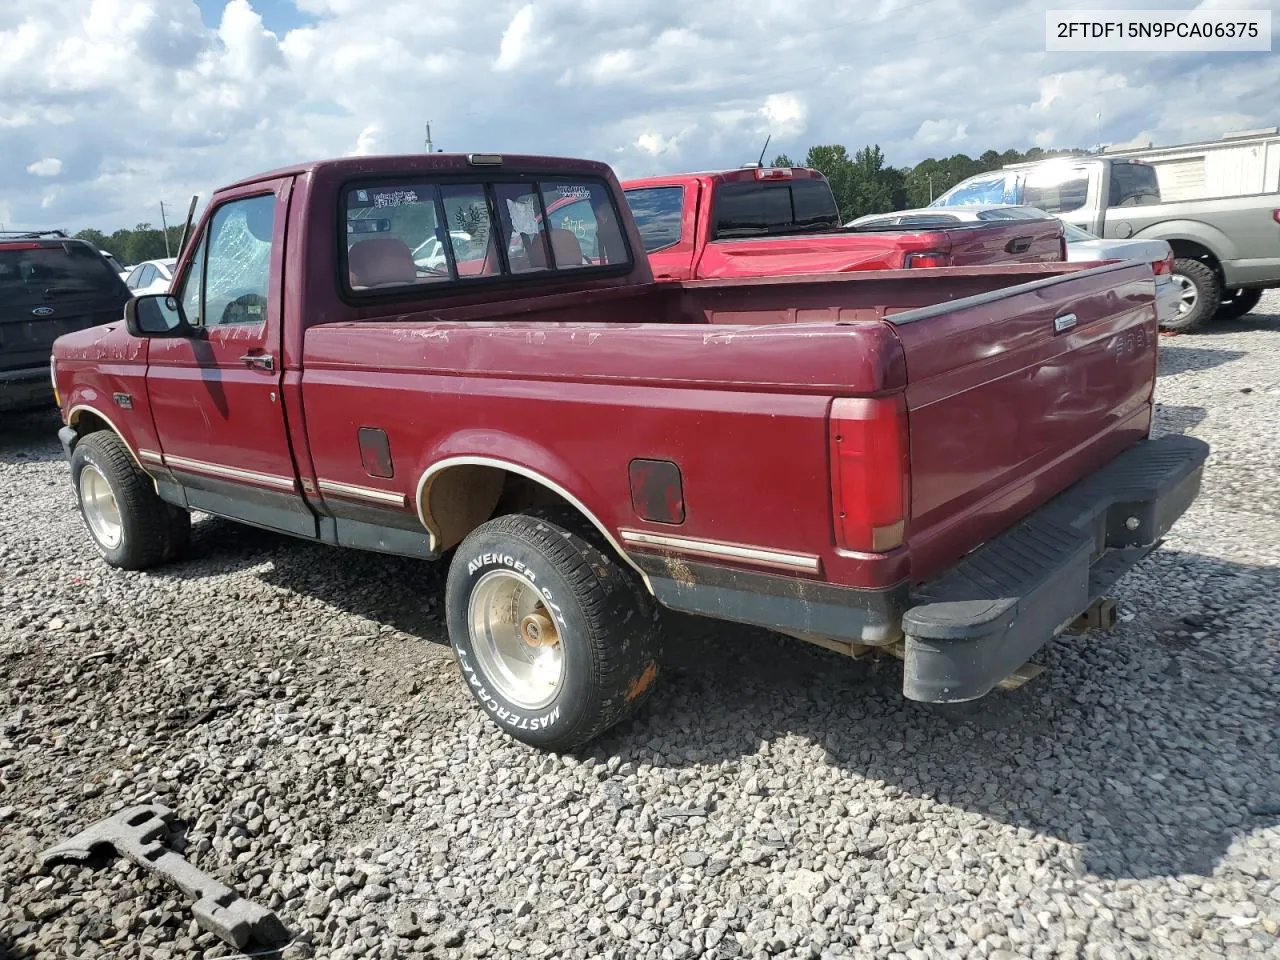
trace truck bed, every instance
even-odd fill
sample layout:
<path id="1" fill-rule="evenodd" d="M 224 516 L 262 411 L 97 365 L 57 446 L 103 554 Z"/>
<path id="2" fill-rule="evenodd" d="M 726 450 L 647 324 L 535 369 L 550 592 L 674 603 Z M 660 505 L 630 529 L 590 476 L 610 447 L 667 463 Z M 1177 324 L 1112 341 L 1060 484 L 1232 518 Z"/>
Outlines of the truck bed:
<path id="1" fill-rule="evenodd" d="M 633 522 L 625 461 L 637 451 L 680 462 L 690 514 L 681 535 L 723 539 L 741 527 L 735 496 L 718 479 L 732 476 L 736 486 L 774 491 L 779 509 L 757 519 L 754 535 L 778 550 L 817 555 L 819 576 L 835 583 L 872 587 L 929 577 L 1148 433 L 1156 351 L 1153 281 L 1149 265 L 1120 263 L 1085 269 L 1066 264 L 893 273 L 660 284 L 581 297 L 569 294 L 491 305 L 461 305 L 383 320 L 320 324 L 306 332 L 301 388 L 308 429 L 331 438 L 312 445 L 316 474 L 336 482 L 365 482 L 338 453 L 357 425 L 346 388 L 355 381 L 376 388 L 392 447 L 421 449 L 421 463 L 405 465 L 411 478 L 463 441 L 442 426 L 466 418 L 479 432 L 465 439 L 544 476 L 569 476 L 607 528 L 614 532 Z M 911 494 L 906 547 L 883 555 L 849 555 L 831 542 L 827 466 L 811 456 L 815 445 L 824 446 L 831 397 L 903 393 L 909 416 Z M 625 421 L 631 442 L 624 447 L 601 447 L 595 439 Z M 1074 323 L 1055 332 L 1055 318 L 1074 314 Z M 416 493 L 400 481 L 407 511 Z"/>

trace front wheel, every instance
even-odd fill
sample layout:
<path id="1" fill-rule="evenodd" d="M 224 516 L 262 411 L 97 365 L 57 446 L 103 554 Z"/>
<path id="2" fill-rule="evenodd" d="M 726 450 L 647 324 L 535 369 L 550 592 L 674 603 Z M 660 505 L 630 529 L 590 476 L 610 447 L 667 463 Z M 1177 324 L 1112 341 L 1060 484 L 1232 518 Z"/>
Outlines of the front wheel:
<path id="1" fill-rule="evenodd" d="M 85 436 L 76 443 L 71 457 L 71 471 L 80 511 L 95 546 L 111 566 L 139 571 L 174 559 L 186 549 L 190 533 L 190 514 L 159 498 L 148 476 L 138 466 L 121 440 L 114 433 L 99 431 Z"/>
<path id="2" fill-rule="evenodd" d="M 549 513 L 501 516 L 478 527 L 459 545 L 450 566 L 446 589 L 446 609 L 449 635 L 467 688 L 491 718 L 514 738 L 543 750 L 565 751 L 589 742 L 633 712 L 651 691 L 659 667 L 655 656 L 656 608 L 630 569 L 577 532 L 575 518 Z"/>
<path id="3" fill-rule="evenodd" d="M 1251 312 L 1259 304 L 1263 291 L 1259 289 L 1236 289 L 1226 291 L 1215 315 L 1215 320 L 1233 320 L 1241 318 Z"/>
<path id="4" fill-rule="evenodd" d="M 1222 286 L 1217 274 L 1202 261 L 1190 258 L 1177 258 L 1174 263 L 1172 276 L 1180 295 L 1176 316 L 1166 318 L 1161 324 L 1162 328 L 1181 333 L 1190 332 L 1209 320 L 1216 313 L 1222 297 Z"/>

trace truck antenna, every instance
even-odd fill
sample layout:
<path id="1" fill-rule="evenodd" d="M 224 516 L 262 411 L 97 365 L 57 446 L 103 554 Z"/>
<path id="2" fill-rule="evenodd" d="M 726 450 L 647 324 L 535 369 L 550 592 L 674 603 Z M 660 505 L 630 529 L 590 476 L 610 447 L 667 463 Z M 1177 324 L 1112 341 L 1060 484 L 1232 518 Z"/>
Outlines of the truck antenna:
<path id="1" fill-rule="evenodd" d="M 757 163 L 757 167 L 763 167 L 763 160 L 769 143 L 771 139 L 771 134 L 767 135 L 765 143 L 761 151 L 760 157 Z"/>
<path id="2" fill-rule="evenodd" d="M 431 130 L 430 123 L 429 120 L 426 124 L 426 133 L 425 144 L 426 152 L 429 154 L 433 152 L 433 144 L 431 136 Z"/>

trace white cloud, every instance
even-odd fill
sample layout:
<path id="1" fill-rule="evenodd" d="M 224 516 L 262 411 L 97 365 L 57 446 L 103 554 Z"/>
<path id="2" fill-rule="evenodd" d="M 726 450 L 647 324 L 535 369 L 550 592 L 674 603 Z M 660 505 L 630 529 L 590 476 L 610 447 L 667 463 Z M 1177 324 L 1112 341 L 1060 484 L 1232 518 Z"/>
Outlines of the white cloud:
<path id="1" fill-rule="evenodd" d="M 53 177 L 58 175 L 62 171 L 63 165 L 61 159 L 54 157 L 49 157 L 33 162 L 26 167 L 27 172 L 39 177 Z"/>
<path id="2" fill-rule="evenodd" d="M 808 109 L 806 103 L 794 93 L 771 94 L 766 98 L 759 112 L 765 118 L 771 133 L 776 133 L 784 137 L 793 137 L 804 132 L 807 125 Z"/>
<path id="3" fill-rule="evenodd" d="M 509 71 L 520 65 L 527 53 L 533 25 L 534 8 L 530 3 L 520 8 L 512 18 L 501 38 L 499 53 L 494 65 L 496 71 Z"/>
<path id="4" fill-rule="evenodd" d="M 278 34 L 265 28 L 262 0 L 229 0 L 213 25 L 205 25 L 193 0 L 61 0 L 55 3 L 0 4 L 0 207 L 14 226 L 118 227 L 152 219 L 157 197 L 178 204 L 241 176 L 297 161 L 350 153 L 421 151 L 424 122 L 442 149 L 538 152 L 608 159 L 621 177 L 732 165 L 756 159 L 767 134 L 770 152 L 800 158 L 813 143 L 880 144 L 890 164 L 907 165 L 930 155 L 1032 146 L 1084 146 L 1095 142 L 1100 108 L 1103 140 L 1122 142 L 1139 134 L 1164 144 L 1275 122 L 1273 90 L 1280 88 L 1280 58 L 1268 55 L 1046 54 L 1040 8 L 1026 0 L 844 5 L 814 0 L 673 4 L 666 0 L 507 0 L 480 6 L 464 0 L 409 0 L 294 0 L 308 23 Z M 34 164 L 60 159 L 56 191 L 31 189 Z"/>
<path id="5" fill-rule="evenodd" d="M 377 152 L 378 137 L 382 129 L 374 123 L 362 129 L 353 148 L 348 155 L 366 156 Z"/>

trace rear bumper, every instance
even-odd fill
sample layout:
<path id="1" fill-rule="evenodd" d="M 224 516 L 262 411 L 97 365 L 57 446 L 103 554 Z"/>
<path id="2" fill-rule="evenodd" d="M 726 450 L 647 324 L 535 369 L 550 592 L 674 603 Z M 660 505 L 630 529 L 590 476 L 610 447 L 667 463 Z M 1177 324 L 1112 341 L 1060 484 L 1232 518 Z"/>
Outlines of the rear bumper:
<path id="1" fill-rule="evenodd" d="M 972 700 L 984 695 L 1078 617 L 1140 559 L 1152 550 L 1197 497 L 1209 445 L 1192 437 L 1172 435 L 1136 445 L 961 561 L 943 576 L 917 590 L 902 622 L 905 639 L 904 695 L 913 700 L 938 703 Z"/>
<path id="2" fill-rule="evenodd" d="M 865 590 L 726 568 L 684 559 L 674 563 L 655 555 L 631 554 L 648 576 L 660 603 L 674 610 L 760 626 L 790 634 L 881 647 L 903 639 L 904 695 L 913 700 L 940 703 L 974 700 L 988 693 L 1083 612 L 1156 545 L 1197 496 L 1209 445 L 1195 438 L 1173 435 L 1139 443 L 975 551 L 942 576 L 911 591 L 905 584 L 878 590 Z"/>
<path id="3" fill-rule="evenodd" d="M 8 371 L 0 371 L 0 411 L 11 411 L 32 409 L 47 405 L 53 406 L 54 398 L 50 377 L 49 366 L 45 366 Z"/>

